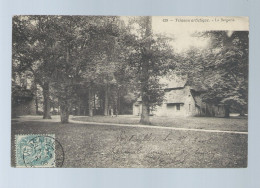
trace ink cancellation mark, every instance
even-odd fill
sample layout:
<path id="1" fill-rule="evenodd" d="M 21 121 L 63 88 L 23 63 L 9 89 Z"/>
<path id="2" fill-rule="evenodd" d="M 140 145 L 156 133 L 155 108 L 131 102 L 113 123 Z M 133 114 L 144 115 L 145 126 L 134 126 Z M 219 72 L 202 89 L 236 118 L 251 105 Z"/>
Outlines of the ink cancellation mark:
<path id="1" fill-rule="evenodd" d="M 47 167 L 60 167 L 63 165 L 64 159 L 64 152 L 62 147 L 60 143 L 55 139 L 55 135 L 53 134 L 41 135 L 33 134 L 29 134 L 31 135 L 16 135 L 15 137 L 16 155 L 16 167 L 40 167 L 38 168 Z M 56 153 L 56 148 L 62 152 L 58 152 L 58 160 L 55 158 L 57 158 Z"/>

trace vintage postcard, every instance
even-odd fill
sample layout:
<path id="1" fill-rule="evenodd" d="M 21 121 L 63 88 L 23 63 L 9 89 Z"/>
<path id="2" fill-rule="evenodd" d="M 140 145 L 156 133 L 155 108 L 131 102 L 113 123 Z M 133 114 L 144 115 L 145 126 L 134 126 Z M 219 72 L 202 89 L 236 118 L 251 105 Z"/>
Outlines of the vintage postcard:
<path id="1" fill-rule="evenodd" d="M 22 168 L 187 168 L 246 168 L 248 157 L 248 106 L 249 22 L 248 17 L 199 17 L 165 16 L 104 16 L 16 15 L 12 21 L 12 103 L 11 138 L 11 166 Z"/>

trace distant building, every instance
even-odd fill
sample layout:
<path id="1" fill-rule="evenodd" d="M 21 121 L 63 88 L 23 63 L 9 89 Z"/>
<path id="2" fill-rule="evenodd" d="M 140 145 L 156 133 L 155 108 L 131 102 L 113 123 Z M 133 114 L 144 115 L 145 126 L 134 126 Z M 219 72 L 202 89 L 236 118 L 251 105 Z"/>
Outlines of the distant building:
<path id="1" fill-rule="evenodd" d="M 165 89 L 164 87 L 165 93 L 165 98 L 162 105 L 156 107 L 150 111 L 151 115 L 159 116 L 176 117 L 199 116 L 207 116 L 224 117 L 228 117 L 229 113 L 228 106 L 222 104 L 216 105 L 204 103 L 201 97 L 201 90 L 197 88 L 187 85 L 186 81 L 175 82 L 167 81 Z M 133 105 L 133 115 L 141 115 L 142 109 L 142 101 L 139 97 Z"/>
<path id="2" fill-rule="evenodd" d="M 23 115 L 35 115 L 36 113 L 36 107 L 34 97 L 34 95 L 31 90 L 27 89 L 13 83 L 12 88 L 12 117 L 15 117 Z"/>

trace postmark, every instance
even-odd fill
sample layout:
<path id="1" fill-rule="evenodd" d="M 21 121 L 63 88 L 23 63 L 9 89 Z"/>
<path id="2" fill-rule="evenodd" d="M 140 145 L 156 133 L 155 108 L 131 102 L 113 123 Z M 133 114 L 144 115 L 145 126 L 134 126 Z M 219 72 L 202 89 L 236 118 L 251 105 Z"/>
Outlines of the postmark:
<path id="1" fill-rule="evenodd" d="M 15 137 L 16 155 L 16 167 L 35 167 L 39 168 L 46 167 L 60 167 L 63 165 L 64 159 L 64 152 L 62 147 L 60 143 L 55 139 L 55 135 L 53 134 L 42 135 L 38 134 L 29 134 L 27 135 L 16 135 Z"/>

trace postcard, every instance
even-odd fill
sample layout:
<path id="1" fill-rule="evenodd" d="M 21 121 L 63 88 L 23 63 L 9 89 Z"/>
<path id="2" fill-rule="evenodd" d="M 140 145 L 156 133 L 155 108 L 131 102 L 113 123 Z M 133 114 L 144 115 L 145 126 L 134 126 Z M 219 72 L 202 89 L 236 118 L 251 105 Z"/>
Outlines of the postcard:
<path id="1" fill-rule="evenodd" d="M 246 168 L 248 157 L 248 111 L 249 21 L 247 17 L 152 16 L 74 16 L 52 15 L 17 15 L 12 18 L 12 108 L 11 131 L 11 166 L 19 168 Z"/>

